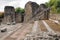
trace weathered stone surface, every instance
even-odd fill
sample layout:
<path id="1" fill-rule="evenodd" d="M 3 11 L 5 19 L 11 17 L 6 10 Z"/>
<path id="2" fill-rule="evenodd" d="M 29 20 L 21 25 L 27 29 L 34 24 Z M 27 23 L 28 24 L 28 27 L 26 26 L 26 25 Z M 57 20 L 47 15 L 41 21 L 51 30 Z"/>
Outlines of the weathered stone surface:
<path id="1" fill-rule="evenodd" d="M 3 22 L 10 25 L 11 24 L 19 23 L 24 21 L 24 15 L 23 15 L 20 13 L 15 12 L 15 11 L 14 7 L 10 6 L 5 6 L 4 11 L 4 19 L 5 21 Z M 22 21 L 22 19 L 23 19 L 23 20 Z"/>
<path id="2" fill-rule="evenodd" d="M 25 16 L 24 21 L 26 22 L 30 20 L 30 19 L 35 20 L 47 20 L 49 17 L 49 9 L 47 9 L 48 7 L 47 8 L 45 4 L 40 4 L 40 7 L 37 3 L 33 2 L 30 1 L 26 3 L 28 4 L 25 5 Z"/>
<path id="3" fill-rule="evenodd" d="M 40 4 L 39 8 L 35 11 L 35 16 L 34 14 L 35 19 L 34 17 L 35 21 L 36 19 L 40 20 L 44 20 L 49 18 L 49 10 L 47 10 L 47 8 L 45 4 Z"/>
<path id="4" fill-rule="evenodd" d="M 34 14 L 34 13 L 39 6 L 37 3 L 29 1 L 29 2 L 26 3 L 25 8 L 25 16 L 24 21 L 27 22 Z"/>
<path id="5" fill-rule="evenodd" d="M 7 30 L 7 28 L 3 28 L 2 30 L 1 28 L 1 32 L 6 32 Z"/>
<path id="6" fill-rule="evenodd" d="M 48 7 L 44 4 L 40 4 L 39 8 L 41 11 L 47 8 Z"/>
<path id="7" fill-rule="evenodd" d="M 20 23 L 21 21 L 21 14 L 19 13 L 17 13 L 15 14 L 16 18 L 16 23 Z"/>
<path id="8" fill-rule="evenodd" d="M 13 22 L 15 22 L 15 11 L 14 7 L 10 6 L 5 6 L 4 11 L 4 15 L 5 23 L 9 24 Z"/>

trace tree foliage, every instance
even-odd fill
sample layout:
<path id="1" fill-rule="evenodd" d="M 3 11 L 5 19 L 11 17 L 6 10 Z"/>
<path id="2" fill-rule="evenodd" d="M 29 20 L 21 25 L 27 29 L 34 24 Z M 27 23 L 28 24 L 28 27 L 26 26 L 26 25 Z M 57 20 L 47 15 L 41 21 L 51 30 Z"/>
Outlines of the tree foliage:
<path id="1" fill-rule="evenodd" d="M 19 13 L 23 14 L 25 11 L 23 8 L 18 7 L 14 10 L 18 13 Z"/>
<path id="2" fill-rule="evenodd" d="M 45 4 L 47 5 L 45 6 L 51 7 L 51 12 L 54 13 L 60 13 L 60 0 L 51 0 Z"/>

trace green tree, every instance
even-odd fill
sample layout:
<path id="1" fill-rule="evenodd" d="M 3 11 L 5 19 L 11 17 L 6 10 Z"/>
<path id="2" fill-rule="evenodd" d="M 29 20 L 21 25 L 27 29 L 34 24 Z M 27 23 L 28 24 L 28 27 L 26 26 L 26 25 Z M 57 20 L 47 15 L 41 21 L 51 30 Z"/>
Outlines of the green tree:
<path id="1" fill-rule="evenodd" d="M 50 0 L 50 1 L 46 3 L 45 2 L 46 6 L 51 7 L 51 13 L 60 13 L 60 0 Z"/>
<path id="2" fill-rule="evenodd" d="M 25 11 L 23 8 L 18 7 L 14 10 L 18 13 L 19 13 L 23 14 Z"/>

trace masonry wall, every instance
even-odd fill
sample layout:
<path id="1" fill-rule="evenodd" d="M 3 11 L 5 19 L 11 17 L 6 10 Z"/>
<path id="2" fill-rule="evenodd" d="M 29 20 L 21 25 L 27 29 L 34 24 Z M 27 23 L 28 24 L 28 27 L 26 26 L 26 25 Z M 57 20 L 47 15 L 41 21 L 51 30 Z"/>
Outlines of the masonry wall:
<path id="1" fill-rule="evenodd" d="M 21 14 L 19 13 L 15 13 L 16 21 L 16 23 L 21 23 Z"/>
<path id="2" fill-rule="evenodd" d="M 15 22 L 15 11 L 14 7 L 10 6 L 5 6 L 4 11 L 4 19 L 6 24 Z"/>
<path id="3" fill-rule="evenodd" d="M 29 2 L 26 3 L 25 7 L 25 11 L 24 22 L 28 22 L 30 19 L 34 14 L 34 13 L 39 6 L 37 3 L 29 1 Z"/>

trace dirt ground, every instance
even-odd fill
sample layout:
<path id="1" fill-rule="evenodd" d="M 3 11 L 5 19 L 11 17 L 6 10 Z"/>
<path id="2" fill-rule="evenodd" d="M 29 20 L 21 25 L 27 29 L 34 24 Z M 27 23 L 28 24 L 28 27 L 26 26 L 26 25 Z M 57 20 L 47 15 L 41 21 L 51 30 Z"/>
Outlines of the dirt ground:
<path id="1" fill-rule="evenodd" d="M 55 31 L 60 32 L 60 25 L 55 23 L 55 22 L 47 20 L 46 19 L 47 24 Z"/>

